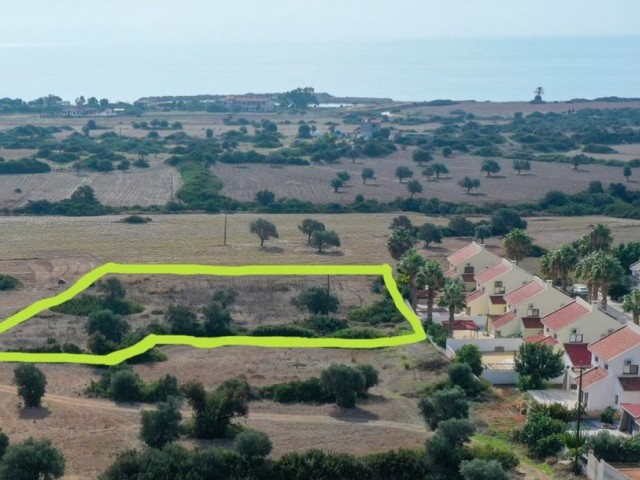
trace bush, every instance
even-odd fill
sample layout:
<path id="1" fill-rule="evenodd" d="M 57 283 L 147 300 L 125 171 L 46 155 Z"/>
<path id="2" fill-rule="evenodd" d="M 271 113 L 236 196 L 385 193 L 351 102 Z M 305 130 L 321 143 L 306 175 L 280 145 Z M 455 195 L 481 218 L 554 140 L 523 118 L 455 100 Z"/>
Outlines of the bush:
<path id="1" fill-rule="evenodd" d="M 508 480 L 508 477 L 501 465 L 495 460 L 474 459 L 472 460 L 465 460 L 460 463 L 460 473 L 464 480 Z"/>
<path id="2" fill-rule="evenodd" d="M 370 470 L 370 480 L 412 480 L 428 478 L 429 470 L 425 461 L 424 451 L 420 450 L 411 450 L 402 449 L 395 451 L 390 451 L 378 453 L 366 456 L 363 460 Z"/>
<path id="3" fill-rule="evenodd" d="M 307 380 L 299 381 L 298 380 L 269 386 L 261 388 L 261 393 L 265 398 L 270 398 L 279 403 L 293 403 L 297 402 L 306 403 L 326 403 L 335 401 L 335 397 L 323 390 L 319 378 L 313 377 Z"/>
<path id="4" fill-rule="evenodd" d="M 254 336 L 271 336 L 294 337 L 302 337 L 309 338 L 316 337 L 315 331 L 295 325 L 263 325 L 255 328 L 250 334 Z"/>
<path id="5" fill-rule="evenodd" d="M 34 364 L 29 363 L 25 363 L 18 366 L 14 369 L 14 382 L 18 388 L 18 394 L 23 400 L 26 407 L 39 407 L 43 396 L 44 396 L 47 383 L 44 373 L 37 368 Z"/>
<path id="6" fill-rule="evenodd" d="M 399 312 L 391 298 L 385 298 L 368 307 L 357 308 L 348 313 L 347 318 L 349 322 L 368 323 L 371 325 L 377 325 L 381 323 L 399 323 L 405 320 L 401 313 Z"/>
<path id="7" fill-rule="evenodd" d="M 469 448 L 471 457 L 483 460 L 495 460 L 501 465 L 504 470 L 510 470 L 519 465 L 519 459 L 512 449 L 506 446 L 496 446 L 489 444 L 480 444 L 478 445 L 473 445 Z"/>
<path id="8" fill-rule="evenodd" d="M 372 365 L 368 364 L 363 364 L 355 366 L 355 368 L 362 373 L 365 379 L 365 391 L 372 387 L 378 385 L 379 381 L 379 373 Z"/>
<path id="9" fill-rule="evenodd" d="M 9 275 L 0 275 L 0 291 L 12 290 L 16 288 L 21 285 L 21 281 L 16 278 Z"/>
<path id="10" fill-rule="evenodd" d="M 321 335 L 328 335 L 337 331 L 348 328 L 348 322 L 344 320 L 333 317 L 322 315 L 314 315 L 305 320 L 303 324 L 304 328 L 309 329 Z"/>
<path id="11" fill-rule="evenodd" d="M 321 373 L 320 384 L 324 390 L 336 398 L 337 405 L 344 408 L 355 408 L 357 397 L 363 393 L 366 389 L 366 379 L 362 372 L 346 365 L 333 364 Z"/>
<path id="12" fill-rule="evenodd" d="M 520 433 L 520 440 L 527 445 L 533 454 L 541 458 L 556 454 L 563 445 L 562 436 L 565 432 L 567 428 L 567 424 L 560 420 L 554 419 L 541 413 L 533 413 L 528 416 L 527 422 Z"/>
<path id="13" fill-rule="evenodd" d="M 426 326 L 426 332 L 428 336 L 432 339 L 435 344 L 442 348 L 446 348 L 446 340 L 448 337 L 448 332 L 441 324 L 429 323 Z"/>
<path id="14" fill-rule="evenodd" d="M 483 370 L 482 363 L 482 355 L 478 347 L 471 344 L 467 344 L 460 348 L 456 353 L 455 362 L 465 363 L 470 367 L 472 372 L 477 376 L 481 374 Z"/>
<path id="15" fill-rule="evenodd" d="M 387 336 L 382 332 L 372 328 L 347 328 L 335 332 L 330 336 L 334 338 L 351 339 L 373 339 Z"/>
<path id="16" fill-rule="evenodd" d="M 365 480 L 368 476 L 368 469 L 360 460 L 349 454 L 331 453 L 313 449 L 300 453 L 291 453 L 283 455 L 275 466 L 274 473 L 271 478 L 286 480 L 311 479 L 354 480 Z"/>
<path id="17" fill-rule="evenodd" d="M 23 159 L 4 161 L 0 161 L 0 175 L 17 174 L 23 174 L 46 173 L 50 172 L 51 168 L 48 164 L 32 158 L 21 158 Z"/>
<path id="18" fill-rule="evenodd" d="M 436 391 L 420 400 L 419 405 L 422 414 L 427 424 L 432 430 L 436 429 L 441 421 L 452 419 L 463 419 L 468 418 L 468 403 L 464 392 L 458 385 L 454 387 Z"/>
<path id="19" fill-rule="evenodd" d="M 141 381 L 138 375 L 131 370 L 127 369 L 123 369 L 118 371 L 111 376 L 111 383 L 110 390 L 112 399 L 118 402 L 134 402 L 139 401 L 142 397 Z"/>
<path id="20" fill-rule="evenodd" d="M 135 224 L 145 224 L 150 222 L 153 220 L 149 217 L 144 217 L 137 215 L 131 215 L 126 217 L 122 220 L 124 223 Z"/>
<path id="21" fill-rule="evenodd" d="M 612 424 L 614 420 L 614 416 L 616 412 L 615 408 L 611 406 L 607 406 L 602 412 L 600 416 L 600 421 L 604 423 L 611 424 Z"/>
<path id="22" fill-rule="evenodd" d="M 37 480 L 41 479 L 52 480 L 63 477 L 65 470 L 65 461 L 64 457 L 60 451 L 54 447 L 49 439 L 36 440 L 29 438 L 23 442 L 8 447 L 0 463 L 0 479 L 5 480 Z"/>
<path id="23" fill-rule="evenodd" d="M 165 445 L 178 439 L 180 434 L 180 424 L 182 417 L 179 408 L 179 403 L 172 401 L 159 404 L 156 410 L 152 411 L 143 411 L 141 415 L 141 426 L 140 437 L 144 443 L 153 448 L 161 448 Z"/>
<path id="24" fill-rule="evenodd" d="M 254 430 L 245 430 L 237 436 L 234 442 L 234 447 L 240 455 L 248 459 L 254 459 L 268 456 L 272 450 L 272 444 L 269 437 L 266 433 Z"/>

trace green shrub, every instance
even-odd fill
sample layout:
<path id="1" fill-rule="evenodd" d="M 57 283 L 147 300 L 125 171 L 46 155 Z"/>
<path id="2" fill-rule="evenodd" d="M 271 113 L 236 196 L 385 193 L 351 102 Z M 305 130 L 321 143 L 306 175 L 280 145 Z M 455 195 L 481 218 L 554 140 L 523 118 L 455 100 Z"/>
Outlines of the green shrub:
<path id="1" fill-rule="evenodd" d="M 265 398 L 270 398 L 279 403 L 294 403 L 298 402 L 305 403 L 326 403 L 335 401 L 334 397 L 324 391 L 320 383 L 320 378 L 314 377 L 307 380 L 286 382 L 261 388 L 261 393 Z"/>
<path id="2" fill-rule="evenodd" d="M 138 402 L 142 397 L 142 383 L 138 375 L 131 370 L 125 369 L 116 372 L 111 376 L 110 397 L 114 400 L 120 402 Z"/>
<path id="3" fill-rule="evenodd" d="M 144 217 L 137 215 L 132 215 L 125 217 L 122 221 L 122 222 L 132 224 L 145 224 L 150 222 L 153 220 L 149 217 Z"/>
<path id="4" fill-rule="evenodd" d="M 615 408 L 611 406 L 607 406 L 602 412 L 600 416 L 600 421 L 604 423 L 611 424 L 612 424 L 614 420 L 614 416 L 616 412 Z"/>
<path id="5" fill-rule="evenodd" d="M 506 446 L 498 446 L 485 443 L 483 444 L 473 445 L 469 447 L 471 457 L 483 460 L 495 460 L 500 463 L 500 464 L 504 470 L 510 470 L 519 465 L 519 459 L 512 449 Z"/>
<path id="6" fill-rule="evenodd" d="M 255 328 L 251 333 L 254 336 L 272 336 L 295 337 L 300 337 L 311 338 L 316 336 L 315 331 L 295 325 L 263 325 Z"/>
<path id="7" fill-rule="evenodd" d="M 391 298 L 387 298 L 377 302 L 373 305 L 369 307 L 364 307 L 353 310 L 347 314 L 347 318 L 349 322 L 367 323 L 374 325 L 382 323 L 396 323 L 406 321 L 400 312 L 399 312 Z"/>
<path id="8" fill-rule="evenodd" d="M 353 339 L 373 339 L 387 336 L 382 332 L 372 328 L 346 328 L 333 333 L 327 336 L 334 338 Z"/>
<path id="9" fill-rule="evenodd" d="M 305 320 L 303 326 L 306 328 L 314 331 L 320 335 L 328 335 L 337 331 L 348 328 L 348 322 L 344 320 L 333 317 L 322 315 L 314 315 Z"/>
<path id="10" fill-rule="evenodd" d="M 268 456 L 272 450 L 272 444 L 269 437 L 266 433 L 254 430 L 244 430 L 235 438 L 234 447 L 240 455 L 248 459 L 262 458 Z"/>
<path id="11" fill-rule="evenodd" d="M 542 413 L 535 412 L 528 415 L 527 422 L 520 433 L 520 439 L 524 444 L 528 446 L 532 453 L 538 457 L 543 458 L 557 453 L 563 445 L 562 434 L 566 433 L 567 425 L 563 420 L 554 419 Z"/>
<path id="12" fill-rule="evenodd" d="M 21 281 L 16 278 L 9 275 L 0 275 L 0 291 L 11 290 L 16 288 L 21 285 Z"/>

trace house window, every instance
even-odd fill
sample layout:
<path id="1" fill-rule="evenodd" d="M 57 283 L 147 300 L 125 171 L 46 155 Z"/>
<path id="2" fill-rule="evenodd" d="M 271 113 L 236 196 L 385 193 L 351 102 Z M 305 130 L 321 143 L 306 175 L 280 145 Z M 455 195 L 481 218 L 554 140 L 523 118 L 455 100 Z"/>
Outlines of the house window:
<path id="1" fill-rule="evenodd" d="M 496 338 L 501 338 L 501 333 L 498 329 L 496 332 Z"/>
<path id="2" fill-rule="evenodd" d="M 467 264 L 464 268 L 464 274 L 473 274 L 474 272 L 474 267 L 469 264 Z"/>
<path id="3" fill-rule="evenodd" d="M 505 292 L 505 288 L 502 281 L 495 281 L 494 284 L 494 293 L 497 294 L 504 294 Z"/>
<path id="4" fill-rule="evenodd" d="M 539 317 L 539 309 L 535 309 L 531 308 L 532 309 L 528 309 L 527 314 L 528 317 Z"/>
<path id="5" fill-rule="evenodd" d="M 638 365 L 625 362 L 624 366 L 623 367 L 623 374 L 632 375 L 637 375 L 638 373 Z"/>
<path id="6" fill-rule="evenodd" d="M 598 362 L 599 359 L 596 355 L 594 358 L 595 362 Z"/>
<path id="7" fill-rule="evenodd" d="M 569 340 L 570 343 L 583 343 L 583 334 L 571 334 Z"/>
<path id="8" fill-rule="evenodd" d="M 619 398 L 617 394 L 614 397 L 614 404 L 617 405 L 619 400 Z"/>
<path id="9" fill-rule="evenodd" d="M 605 363 L 604 365 L 604 369 L 607 370 L 608 370 L 608 364 Z"/>

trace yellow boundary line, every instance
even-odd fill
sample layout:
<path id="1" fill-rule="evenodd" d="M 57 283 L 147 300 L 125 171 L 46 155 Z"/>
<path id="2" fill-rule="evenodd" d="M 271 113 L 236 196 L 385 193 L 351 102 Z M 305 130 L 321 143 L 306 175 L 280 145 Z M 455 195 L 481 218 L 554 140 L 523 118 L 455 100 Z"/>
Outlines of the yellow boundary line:
<path id="1" fill-rule="evenodd" d="M 404 316 L 414 330 L 412 334 L 372 339 L 357 339 L 278 337 L 229 336 L 211 338 L 179 335 L 149 335 L 132 346 L 104 355 L 57 353 L 36 353 L 0 352 L 0 362 L 71 363 L 101 365 L 115 365 L 145 352 L 158 345 L 186 345 L 198 348 L 215 348 L 223 346 L 249 346 L 277 348 L 353 348 L 360 349 L 390 347 L 416 343 L 426 339 L 426 334 L 418 317 L 405 303 L 397 287 L 391 268 L 388 264 L 343 266 L 339 265 L 285 265 L 217 266 L 177 264 L 127 264 L 107 263 L 87 273 L 68 289 L 58 295 L 40 300 L 8 318 L 0 324 L 0 334 L 28 320 L 43 311 L 66 302 L 85 290 L 102 277 L 109 274 L 181 275 L 244 276 L 290 275 L 381 275 L 398 311 Z"/>

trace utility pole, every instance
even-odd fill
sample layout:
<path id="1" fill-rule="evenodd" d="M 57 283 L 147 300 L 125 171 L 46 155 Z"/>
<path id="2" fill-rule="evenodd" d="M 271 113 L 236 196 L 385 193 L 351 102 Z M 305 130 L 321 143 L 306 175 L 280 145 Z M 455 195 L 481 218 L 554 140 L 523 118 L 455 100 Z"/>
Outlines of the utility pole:
<path id="1" fill-rule="evenodd" d="M 582 408 L 582 380 L 584 367 L 579 367 L 580 373 L 579 377 L 578 396 L 578 409 L 577 416 L 576 437 L 578 438 L 580 434 L 580 428 Z"/>
<path id="2" fill-rule="evenodd" d="M 224 216 L 224 238 L 223 245 L 226 246 L 227 244 L 227 214 L 225 211 Z"/>
<path id="3" fill-rule="evenodd" d="M 578 394 L 578 406 L 576 428 L 576 437 L 574 467 L 575 469 L 579 469 L 579 458 L 580 436 L 580 428 L 582 412 L 582 381 L 584 366 L 579 366 L 580 373 L 579 377 Z"/>

